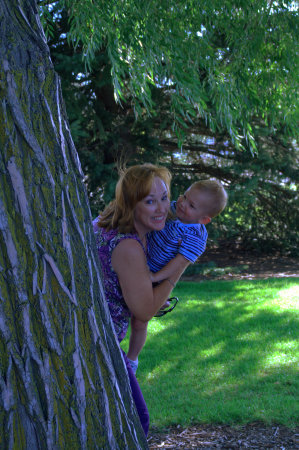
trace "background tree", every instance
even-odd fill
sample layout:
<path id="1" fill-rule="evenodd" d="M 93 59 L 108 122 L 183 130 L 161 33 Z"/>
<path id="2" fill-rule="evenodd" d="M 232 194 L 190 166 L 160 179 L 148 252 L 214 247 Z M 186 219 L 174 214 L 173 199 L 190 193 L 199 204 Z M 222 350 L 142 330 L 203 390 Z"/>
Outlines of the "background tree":
<path id="1" fill-rule="evenodd" d="M 35 3 L 30 0 L 0 0 L 0 57 L 2 65 L 0 95 L 1 99 L 0 118 L 1 171 L 0 210 L 0 448 L 50 448 L 148 448 L 130 393 L 129 383 L 103 295 L 89 209 L 80 165 L 70 133 L 62 99 L 59 80 L 53 68 Z"/>
<path id="2" fill-rule="evenodd" d="M 226 185 L 230 192 L 229 209 L 209 226 L 210 244 L 222 238 L 224 242 L 237 242 L 248 250 L 298 252 L 298 148 L 293 137 L 298 134 L 294 124 L 298 111 L 295 97 L 298 67 L 293 47 L 298 37 L 297 13 L 293 4 L 257 2 L 253 5 L 241 2 L 227 2 L 221 6 L 216 3 L 202 12 L 192 9 L 189 1 L 173 7 L 173 13 L 167 13 L 163 7 L 155 9 L 156 2 L 151 2 L 152 18 L 142 15 L 145 4 L 121 10 L 124 17 L 115 17 L 112 31 L 107 23 L 101 22 L 103 35 L 107 37 L 94 44 L 94 56 L 90 52 L 89 67 L 86 71 L 83 55 L 90 45 L 83 36 L 75 49 L 70 41 L 70 13 L 56 2 L 47 11 L 47 28 L 51 30 L 49 43 L 56 70 L 60 73 L 73 135 L 80 155 L 94 216 L 112 198 L 117 177 L 116 163 L 125 161 L 131 164 L 146 161 L 159 162 L 168 165 L 174 174 L 173 193 L 174 197 L 194 179 L 200 177 L 216 177 Z M 150 45 L 163 47 L 165 41 L 169 43 L 168 54 L 171 61 L 166 68 L 165 57 L 160 57 L 161 67 L 157 64 L 155 68 L 155 83 L 150 83 L 144 88 L 145 106 L 139 101 L 136 114 L 135 98 L 131 70 L 142 71 L 152 63 L 144 58 L 157 55 Z M 137 25 L 141 17 L 154 30 L 160 26 L 160 41 L 152 44 L 141 32 L 145 24 Z M 192 101 L 184 105 L 188 85 L 192 93 L 200 88 L 203 111 L 192 110 Z M 131 59 L 115 81 L 115 65 L 122 64 L 122 52 L 127 52 Z M 199 30 L 194 41 L 190 31 L 182 38 L 189 21 Z M 133 12 L 136 16 L 136 29 L 133 36 L 128 36 Z M 113 83 L 121 89 L 121 105 L 115 100 Z M 122 50 L 117 53 L 112 35 L 113 30 L 123 41 L 116 39 Z M 79 20 L 80 24 L 93 20 L 87 11 Z M 173 29 L 175 20 L 181 30 L 177 35 L 168 31 Z M 198 56 L 198 67 L 195 75 L 193 54 Z M 177 16 L 183 8 L 188 9 L 189 19 L 184 14 Z M 181 148 L 182 133 L 178 131 L 178 125 L 184 130 L 184 142 Z M 184 66 L 193 75 L 186 80 Z M 186 40 L 192 49 L 186 53 Z M 144 80 L 150 80 L 144 71 Z M 125 27 L 125 17 L 130 25 Z M 140 51 L 141 42 L 145 55 Z"/>
<path id="3" fill-rule="evenodd" d="M 203 117 L 211 129 L 226 128 L 235 145 L 241 145 L 240 139 L 244 136 L 249 146 L 254 146 L 251 129 L 252 114 L 265 116 L 272 127 L 282 123 L 295 133 L 298 114 L 296 106 L 296 87 L 298 83 L 298 61 L 295 43 L 298 38 L 298 25 L 295 2 L 269 2 L 265 0 L 257 0 L 253 3 L 229 0 L 199 3 L 193 0 L 178 1 L 124 2 L 119 0 L 108 6 L 96 0 L 81 14 L 77 14 L 81 0 L 66 0 L 71 25 L 70 39 L 82 44 L 88 63 L 94 58 L 96 51 L 106 46 L 109 57 L 116 96 L 121 97 L 128 90 L 133 97 L 136 114 L 142 113 L 142 105 L 150 112 L 155 109 L 150 87 L 159 85 L 171 94 L 169 114 L 174 118 L 174 127 L 181 123 L 184 128 L 183 118 Z"/>

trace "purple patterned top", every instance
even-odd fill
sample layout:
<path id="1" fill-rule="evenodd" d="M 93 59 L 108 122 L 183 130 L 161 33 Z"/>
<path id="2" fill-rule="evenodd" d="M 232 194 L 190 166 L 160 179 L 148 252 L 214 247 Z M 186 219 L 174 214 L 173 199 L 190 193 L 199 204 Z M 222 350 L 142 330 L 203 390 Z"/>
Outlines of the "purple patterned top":
<path id="1" fill-rule="evenodd" d="M 98 217 L 93 222 L 93 228 L 95 233 L 98 252 L 102 268 L 104 290 L 110 313 L 119 342 L 123 340 L 127 332 L 129 321 L 131 314 L 124 300 L 117 274 L 113 269 L 111 262 L 112 252 L 117 245 L 124 239 L 134 239 L 139 241 L 143 249 L 142 244 L 137 234 L 122 234 L 116 229 L 108 231 L 97 226 Z"/>

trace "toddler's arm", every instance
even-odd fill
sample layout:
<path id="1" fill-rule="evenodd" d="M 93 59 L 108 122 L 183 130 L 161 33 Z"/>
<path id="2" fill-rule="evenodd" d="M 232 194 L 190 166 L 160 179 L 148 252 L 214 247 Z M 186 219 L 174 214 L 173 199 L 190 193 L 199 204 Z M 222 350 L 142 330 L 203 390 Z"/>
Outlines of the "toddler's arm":
<path id="1" fill-rule="evenodd" d="M 151 273 L 151 278 L 152 282 L 159 282 L 166 279 L 171 277 L 179 268 L 183 274 L 184 271 L 190 263 L 190 261 L 180 254 L 179 253 L 176 257 L 171 260 L 159 271 L 155 273 Z"/>

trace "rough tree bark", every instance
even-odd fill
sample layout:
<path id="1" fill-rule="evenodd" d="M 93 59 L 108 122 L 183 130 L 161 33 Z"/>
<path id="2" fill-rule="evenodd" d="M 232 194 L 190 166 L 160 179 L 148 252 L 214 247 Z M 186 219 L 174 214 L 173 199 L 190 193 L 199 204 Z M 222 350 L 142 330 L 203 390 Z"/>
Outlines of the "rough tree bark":
<path id="1" fill-rule="evenodd" d="M 0 59 L 2 68 L 0 78 L 0 267 L 0 448 L 34 449 L 121 448 L 148 448 L 133 402 L 123 362 L 113 332 L 110 317 L 104 301 L 88 203 L 79 161 L 71 138 L 61 95 L 59 80 L 53 68 L 34 0 L 0 0 Z"/>

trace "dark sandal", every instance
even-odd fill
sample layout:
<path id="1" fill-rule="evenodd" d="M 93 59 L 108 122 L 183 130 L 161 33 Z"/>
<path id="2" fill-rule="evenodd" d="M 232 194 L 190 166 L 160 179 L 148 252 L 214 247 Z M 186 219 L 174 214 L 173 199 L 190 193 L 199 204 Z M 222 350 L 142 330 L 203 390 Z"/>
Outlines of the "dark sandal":
<path id="1" fill-rule="evenodd" d="M 173 310 L 179 301 L 180 300 L 176 297 L 172 297 L 168 299 L 167 302 L 170 302 L 170 306 L 167 308 L 162 308 L 156 313 L 154 317 L 161 317 L 170 312 Z M 172 304 L 171 306 L 171 302 L 175 302 Z"/>

